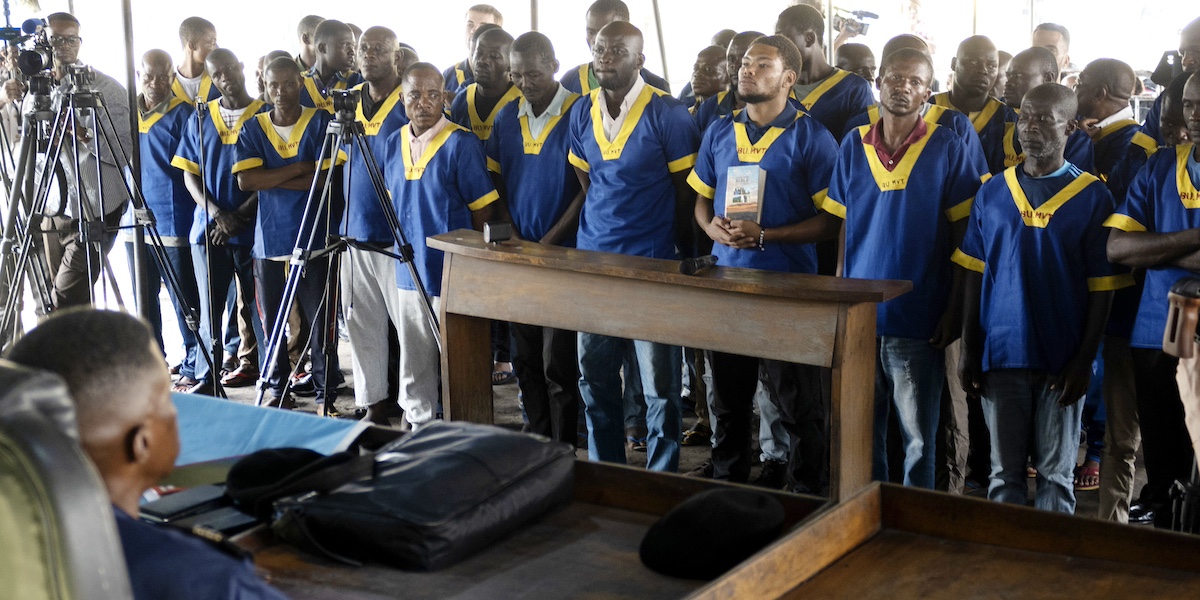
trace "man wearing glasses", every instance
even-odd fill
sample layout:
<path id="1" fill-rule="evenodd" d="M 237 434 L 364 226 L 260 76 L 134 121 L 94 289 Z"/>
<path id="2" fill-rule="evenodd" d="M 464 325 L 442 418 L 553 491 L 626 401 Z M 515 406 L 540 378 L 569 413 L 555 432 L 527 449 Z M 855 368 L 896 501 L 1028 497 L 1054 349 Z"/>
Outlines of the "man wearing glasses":
<path id="1" fill-rule="evenodd" d="M 91 303 L 91 288 L 100 274 L 101 256 L 111 250 L 119 223 L 129 198 L 117 157 L 130 156 L 133 140 L 130 129 L 129 106 L 126 90 L 112 77 L 97 71 L 90 87 L 102 97 L 115 131 L 105 127 L 106 136 L 97 130 L 97 124 L 86 109 L 77 109 L 75 128 L 66 132 L 58 165 L 54 167 L 58 193 L 51 193 L 46 210 L 50 222 L 43 224 L 56 231 L 46 234 L 47 254 L 53 276 L 53 296 L 57 308 Z M 71 85 L 66 75 L 68 66 L 83 65 L 78 59 L 81 42 L 79 21 L 70 13 L 61 12 L 48 15 L 46 28 L 53 51 L 54 65 L 53 77 L 58 83 L 50 96 L 56 109 L 67 103 Z M 93 245 L 80 235 L 79 220 L 102 219 L 105 227 Z M 109 142 L 120 143 L 120 149 L 109 148 Z M 75 159 L 76 148 L 79 156 L 77 175 Z M 98 181 L 96 160 L 101 174 Z"/>

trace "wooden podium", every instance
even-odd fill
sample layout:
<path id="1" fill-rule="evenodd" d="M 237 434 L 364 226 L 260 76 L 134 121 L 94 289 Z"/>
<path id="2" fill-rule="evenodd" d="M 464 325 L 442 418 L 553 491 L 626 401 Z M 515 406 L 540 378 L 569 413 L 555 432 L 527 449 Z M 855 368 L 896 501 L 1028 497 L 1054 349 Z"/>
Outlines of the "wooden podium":
<path id="1" fill-rule="evenodd" d="M 847 497 L 870 483 L 874 382 L 876 305 L 912 289 L 908 281 L 873 281 L 717 267 L 695 276 L 681 275 L 676 261 L 567 249 L 523 241 L 486 244 L 478 231 L 459 230 L 427 239 L 428 246 L 445 252 L 441 298 L 442 376 L 445 418 L 492 424 L 493 420 L 489 319 L 547 326 L 828 367 L 832 367 L 831 446 L 830 493 L 834 500 Z"/>

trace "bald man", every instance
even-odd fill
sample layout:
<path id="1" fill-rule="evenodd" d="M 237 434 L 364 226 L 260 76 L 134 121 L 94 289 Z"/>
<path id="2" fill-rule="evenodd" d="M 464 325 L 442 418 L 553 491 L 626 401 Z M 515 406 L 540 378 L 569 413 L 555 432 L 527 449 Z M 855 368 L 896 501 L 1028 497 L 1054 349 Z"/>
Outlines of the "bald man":
<path id="1" fill-rule="evenodd" d="M 1058 81 L 1058 68 L 1056 59 L 1050 51 L 1042 47 L 1033 47 L 1016 54 L 1009 63 L 1003 95 L 1007 105 L 1019 114 L 1023 97 L 1032 88 L 1045 83 L 1054 83 Z M 1082 170 L 1095 174 L 1095 160 L 1092 140 L 1084 130 L 1076 128 L 1068 137 L 1064 158 Z M 1016 130 L 1015 123 L 1006 123 L 1003 145 L 1005 153 L 1005 168 L 1015 166 L 1024 160 Z"/>
<path id="2" fill-rule="evenodd" d="M 570 160 L 586 194 L 582 209 L 577 244 L 579 249 L 658 258 L 675 258 L 677 248 L 691 251 L 693 193 L 686 179 L 694 163 L 700 135 L 685 106 L 662 91 L 647 84 L 640 73 L 644 63 L 642 32 L 626 21 L 614 21 L 600 30 L 593 45 L 593 66 L 600 88 L 580 100 L 572 111 Z M 680 395 L 682 350 L 676 346 L 580 333 L 578 343 L 582 393 L 589 432 L 589 459 L 626 463 L 620 363 L 630 344 L 635 348 L 647 411 L 648 469 L 674 472 L 678 467 L 681 432 Z"/>
<path id="3" fill-rule="evenodd" d="M 1180 33 L 1179 52 L 1181 56 L 1180 63 L 1184 73 L 1192 73 L 1200 71 L 1200 18 L 1196 18 L 1187 24 Z M 1159 116 L 1162 111 L 1163 94 L 1156 99 L 1143 124 L 1143 132 L 1155 140 L 1158 145 L 1164 144 L 1165 140 L 1159 128 Z"/>
<path id="4" fill-rule="evenodd" d="M 188 327 L 194 311 L 198 311 L 200 299 L 191 256 L 189 235 L 196 206 L 192 200 L 185 182 L 184 173 L 171 164 L 189 121 L 194 120 L 195 110 L 189 102 L 172 94 L 171 87 L 174 80 L 174 67 L 169 54 L 162 50 L 152 50 L 143 55 L 138 75 L 143 90 L 138 99 L 141 187 L 148 208 L 152 211 L 163 246 L 163 254 L 175 275 L 181 295 L 176 295 L 175 287 L 169 284 L 168 274 L 158 273 L 171 295 L 184 347 L 184 357 L 179 369 L 180 378 L 175 391 L 213 393 L 212 387 L 197 386 L 202 382 L 195 377 L 197 363 L 204 360 L 194 332 Z"/>
<path id="5" fill-rule="evenodd" d="M 1130 341 L 1147 482 L 1130 512 L 1130 520 L 1148 514 L 1156 527 L 1171 527 L 1170 506 L 1173 481 L 1188 479 L 1193 469 L 1193 451 L 1184 421 L 1184 411 L 1175 377 L 1179 360 L 1162 351 L 1162 332 L 1167 328 L 1167 295 L 1173 283 L 1200 270 L 1200 245 L 1194 241 L 1200 229 L 1200 211 L 1191 208 L 1200 186 L 1200 151 L 1195 144 L 1185 144 L 1156 152 L 1134 178 L 1123 201 L 1107 224 L 1112 230 L 1108 245 L 1108 258 L 1129 267 L 1145 269 L 1145 281 Z M 1193 73 L 1187 78 L 1182 97 L 1183 117 L 1192 140 L 1200 139 L 1200 77 Z"/>
<path id="6" fill-rule="evenodd" d="M 569 91 L 586 95 L 598 88 L 598 80 L 594 72 L 594 41 L 600 29 L 615 21 L 630 22 L 630 14 L 628 6 L 621 0 L 597 0 L 590 5 L 585 15 L 586 33 L 587 44 L 593 55 L 593 61 L 578 66 L 566 72 L 561 82 Z M 652 87 L 670 94 L 670 84 L 663 78 L 649 71 L 643 66 L 638 73 Z"/>
<path id="7" fill-rule="evenodd" d="M 986 182 L 976 195 L 965 237 L 952 258 L 965 274 L 962 387 L 982 396 L 984 415 L 990 432 L 992 465 L 988 496 L 993 501 L 1025 505 L 1028 497 L 1027 458 L 1032 455 L 1037 477 L 1035 508 L 1071 514 L 1075 508 L 1074 475 L 1079 443 L 1079 424 L 1094 360 L 1105 328 L 1113 291 L 1133 284 L 1131 275 L 1109 263 L 1104 250 L 1107 237 L 1103 224 L 1113 211 L 1112 196 L 1098 179 L 1065 161 L 1063 153 L 1078 107 L 1073 93 L 1055 82 L 1035 87 L 1024 96 L 1017 132 L 1027 159 Z"/>
<path id="8" fill-rule="evenodd" d="M 725 56 L 729 80 L 728 90 L 721 91 L 701 103 L 695 110 L 695 119 L 701 134 L 715 121 L 719 119 L 727 118 L 735 111 L 744 108 L 745 102 L 739 99 L 737 95 L 738 74 L 743 56 L 753 42 L 764 34 L 756 31 L 745 31 L 735 35 L 729 43 Z"/>
<path id="9" fill-rule="evenodd" d="M 520 98 L 520 92 L 509 79 L 509 54 L 513 41 L 512 35 L 499 28 L 484 31 L 476 42 L 472 58 L 476 80 L 456 95 L 450 109 L 451 120 L 473 132 L 481 141 L 486 142 L 490 137 L 496 116 L 503 107 Z"/>
<path id="10" fill-rule="evenodd" d="M 803 60 L 803 65 L 792 93 L 806 113 L 825 126 L 835 138 L 841 139 L 848 120 L 867 110 L 875 101 L 870 84 L 861 78 L 851 77 L 851 72 L 831 65 L 827 62 L 824 44 L 825 23 L 821 13 L 810 5 L 799 5 L 786 8 L 779 14 L 775 27 L 775 33 L 790 38 L 800 50 Z"/>
<path id="11" fill-rule="evenodd" d="M 1004 169 L 1003 137 L 1006 123 L 1016 123 L 1016 113 L 990 94 L 999 66 L 998 52 L 991 40 L 984 36 L 972 36 L 960 43 L 956 56 L 950 61 L 954 76 L 951 88 L 948 92 L 936 94 L 930 99 L 931 103 L 956 110 L 968 116 L 979 138 L 990 172 L 995 175 Z"/>
<path id="12" fill-rule="evenodd" d="M 395 244 L 395 234 L 388 225 L 383 206 L 369 177 L 365 154 L 352 147 L 349 153 L 345 186 L 346 206 L 341 227 L 342 237 L 358 242 L 349 247 L 348 256 L 341 261 L 343 311 L 349 336 L 355 386 L 355 405 L 365 410 L 364 419 L 377 424 L 389 425 L 386 402 L 389 398 L 388 371 L 391 363 L 389 329 L 400 321 L 394 259 L 377 251 L 390 249 Z M 365 143 L 377 160 L 387 139 L 409 122 L 404 109 L 399 74 L 396 67 L 397 39 L 393 31 L 384 27 L 371 27 L 364 32 L 359 41 L 357 54 L 364 83 L 354 88 L 361 92 L 356 118 L 363 127 Z"/>
<path id="13" fill-rule="evenodd" d="M 246 121 L 239 135 L 235 152 L 237 159 L 231 169 L 241 190 L 259 193 L 253 251 L 257 303 L 264 332 L 283 334 L 274 330 L 284 296 L 289 257 L 301 242 L 299 237 L 309 188 L 319 167 L 322 171 L 340 166 L 347 157 L 340 149 L 332 164 L 320 154 L 330 115 L 327 111 L 300 105 L 301 73 L 294 61 L 276 58 L 267 68 L 264 77 L 273 108 Z M 326 386 L 327 361 L 325 336 L 322 325 L 327 323 L 326 312 L 332 309 L 322 297 L 334 291 L 325 289 L 329 256 L 309 259 L 295 295 L 295 303 L 309 327 L 318 414 L 333 414 L 334 386 Z M 291 367 L 288 355 L 281 347 L 273 364 L 265 365 L 264 380 L 272 394 L 271 405 L 290 409 L 294 403 L 288 392 Z M 314 246 L 305 250 L 318 251 L 326 246 L 328 226 L 323 212 L 309 226 L 315 228 Z M 330 188 L 336 190 L 334 200 L 341 189 L 337 171 Z"/>
<path id="14" fill-rule="evenodd" d="M 331 91 L 348 89 L 362 82 L 361 76 L 354 70 L 355 60 L 355 37 L 350 27 L 341 21 L 333 20 L 324 20 L 315 30 L 313 36 L 316 52 L 313 66 L 303 73 L 303 86 L 299 100 L 303 106 L 318 108 L 333 114 L 334 110 Z"/>
<path id="15" fill-rule="evenodd" d="M 1129 101 L 1134 92 L 1137 77 L 1130 65 L 1115 59 L 1098 59 L 1088 64 L 1080 73 L 1075 92 L 1078 100 L 1080 124 L 1091 137 L 1095 147 L 1095 172 L 1103 181 L 1107 181 L 1114 168 L 1129 152 L 1138 151 L 1148 156 L 1157 148 L 1156 142 L 1141 131 Z"/>
<path id="16" fill-rule="evenodd" d="M 124 313 L 77 309 L 57 312 L 16 343 L 4 358 L 26 367 L 45 370 L 62 377 L 72 398 L 81 446 L 95 466 L 110 497 L 135 600 L 174 598 L 186 600 L 215 598 L 281 600 L 286 597 L 256 577 L 251 561 L 225 554 L 208 542 L 173 527 L 155 526 L 138 519 L 141 494 L 171 473 L 180 448 L 175 409 L 170 397 L 171 380 L 146 323 Z"/>

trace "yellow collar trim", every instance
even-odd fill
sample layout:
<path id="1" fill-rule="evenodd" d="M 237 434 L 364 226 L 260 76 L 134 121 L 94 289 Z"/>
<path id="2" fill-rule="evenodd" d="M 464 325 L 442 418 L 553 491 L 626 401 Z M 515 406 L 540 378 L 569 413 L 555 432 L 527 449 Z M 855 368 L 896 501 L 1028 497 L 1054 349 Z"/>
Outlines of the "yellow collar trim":
<path id="1" fill-rule="evenodd" d="M 913 168 L 938 126 L 934 124 L 929 124 L 926 135 L 919 139 L 908 148 L 904 156 L 894 170 L 888 171 L 879 158 L 874 146 L 863 142 L 864 151 L 874 179 L 881 192 L 905 190 Z M 865 136 L 870 126 L 864 126 L 859 129 L 860 136 Z"/>
<path id="2" fill-rule="evenodd" d="M 1097 142 L 1107 137 L 1128 127 L 1133 126 L 1139 126 L 1138 122 L 1132 119 L 1126 119 L 1111 123 L 1102 128 L 1096 139 Z"/>
<path id="3" fill-rule="evenodd" d="M 226 127 L 223 119 L 220 115 L 220 99 L 216 99 L 209 102 L 209 114 L 222 144 L 228 145 L 237 143 L 242 126 L 251 118 L 258 114 L 265 101 L 255 99 L 249 104 L 232 128 Z"/>
<path id="4" fill-rule="evenodd" d="M 551 117 L 545 125 L 537 139 L 532 135 L 528 123 L 528 116 L 522 114 L 519 118 L 525 155 L 538 155 L 551 132 L 570 108 L 581 96 L 571 93 L 563 102 L 559 114 Z M 526 102 L 522 98 L 520 102 Z"/>
<path id="5" fill-rule="evenodd" d="M 1003 139 L 1003 147 L 1005 155 L 1004 164 L 1005 168 L 1013 167 L 1021 163 L 1025 160 L 1025 154 L 1016 149 L 1017 140 L 1015 130 L 1015 123 L 1005 123 L 1005 131 Z"/>
<path id="6" fill-rule="evenodd" d="M 773 144 L 786 130 L 785 128 L 771 127 L 762 136 L 757 143 L 751 144 L 748 137 L 746 124 L 734 121 L 733 125 L 735 136 L 735 142 L 739 161 L 747 163 L 759 163 Z M 796 116 L 796 120 L 802 117 L 804 113 L 798 112 Z"/>
<path id="7" fill-rule="evenodd" d="M 405 179 L 411 181 L 420 180 L 427 167 L 438 151 L 442 148 L 453 132 L 462 128 L 453 123 L 448 123 L 440 132 L 433 137 L 418 160 L 414 163 L 411 150 L 412 134 L 411 126 L 402 127 L 401 147 L 405 170 Z"/>
<path id="8" fill-rule="evenodd" d="M 327 94 L 323 93 L 317 88 L 316 81 L 316 76 L 310 75 L 303 76 L 305 86 L 314 105 L 318 109 L 333 113 L 333 101 Z M 346 89 L 347 82 L 343 79 L 335 76 L 335 82 L 328 90 L 339 90 Z"/>
<path id="9" fill-rule="evenodd" d="M 317 113 L 317 109 L 304 107 L 287 140 L 283 139 L 277 132 L 271 119 L 271 111 L 260 113 L 255 116 L 269 141 L 280 157 L 286 159 L 295 157 L 298 153 L 300 144 L 309 123 Z"/>
<path id="10" fill-rule="evenodd" d="M 599 147 L 603 160 L 615 160 L 619 159 L 630 136 L 642 117 L 646 107 L 655 93 L 653 86 L 645 85 L 638 97 L 631 106 L 620 129 L 612 142 L 608 141 L 604 132 L 602 110 L 601 106 L 604 101 L 602 89 L 597 89 L 591 92 L 592 107 L 591 112 L 594 138 Z"/>
<path id="11" fill-rule="evenodd" d="M 376 111 L 373 117 L 368 120 L 365 116 L 361 100 L 359 101 L 356 111 L 356 118 L 359 123 L 363 124 L 365 135 L 370 136 L 374 136 L 378 134 L 384 122 L 391 112 L 400 101 L 402 93 L 402 86 L 398 85 L 385 99 Z M 368 93 L 364 83 L 354 87 L 364 93 Z"/>
<path id="12" fill-rule="evenodd" d="M 212 85 L 212 81 L 206 69 L 202 74 L 196 97 L 197 100 L 207 101 L 208 95 Z M 186 102 L 193 102 L 194 99 L 188 97 L 187 93 L 177 75 L 172 84 L 172 92 L 178 98 Z"/>
<path id="13" fill-rule="evenodd" d="M 467 87 L 466 92 L 467 109 L 472 131 L 482 141 L 488 140 L 491 134 L 497 114 L 507 104 L 521 97 L 521 93 L 515 85 L 511 85 L 504 95 L 499 99 L 486 119 L 481 118 L 478 113 L 476 100 L 479 84 L 475 83 Z"/>
<path id="14" fill-rule="evenodd" d="M 142 111 L 138 110 L 138 116 L 139 132 L 144 134 L 149 132 L 150 128 L 169 112 L 176 108 L 178 105 L 187 103 L 186 100 L 176 97 L 172 97 L 169 101 L 168 105 L 163 112 L 157 112 L 151 113 L 148 118 L 143 115 Z"/>
<path id="15" fill-rule="evenodd" d="M 994 98 L 989 98 L 983 109 L 970 118 L 976 133 L 980 133 L 1001 106 L 1000 102 Z M 935 105 L 953 109 L 966 114 L 970 115 L 956 108 L 950 102 L 949 91 L 933 96 Z"/>
<path id="16" fill-rule="evenodd" d="M 1195 148 L 1194 144 L 1176 146 L 1176 162 L 1177 188 L 1180 200 L 1186 208 L 1191 209 L 1200 208 L 1200 195 L 1188 172 L 1187 163 L 1190 155 Z"/>
<path id="17" fill-rule="evenodd" d="M 929 105 L 923 116 L 923 120 L 928 124 L 937 124 L 947 108 L 939 105 Z M 881 110 L 879 104 L 874 104 L 868 108 L 868 120 L 871 125 L 877 123 L 881 117 Z"/>
<path id="18" fill-rule="evenodd" d="M 584 95 L 591 93 L 593 91 L 589 85 L 590 69 L 590 62 L 582 65 L 578 68 L 578 74 L 580 79 L 581 91 Z"/>
<path id="19" fill-rule="evenodd" d="M 1074 180 L 1036 209 L 1032 206 L 1018 181 L 1015 166 L 1004 170 L 1004 176 L 1013 199 L 1025 225 L 1040 228 L 1046 228 L 1055 213 L 1071 199 L 1090 184 L 1099 180 L 1094 176 L 1083 172 Z"/>
<path id="20" fill-rule="evenodd" d="M 833 74 L 828 77 L 817 87 L 805 96 L 800 102 L 806 110 L 810 110 L 822 96 L 843 80 L 851 72 L 838 69 Z"/>

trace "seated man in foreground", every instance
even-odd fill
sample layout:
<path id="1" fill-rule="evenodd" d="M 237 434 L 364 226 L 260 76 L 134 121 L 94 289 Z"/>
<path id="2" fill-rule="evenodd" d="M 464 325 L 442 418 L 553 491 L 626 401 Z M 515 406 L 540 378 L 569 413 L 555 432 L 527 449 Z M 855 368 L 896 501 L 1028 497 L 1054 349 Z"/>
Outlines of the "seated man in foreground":
<path id="1" fill-rule="evenodd" d="M 11 348 L 6 358 L 24 366 L 53 372 L 64 379 L 75 404 L 81 446 L 97 468 L 112 501 L 134 595 L 138 600 L 203 598 L 280 599 L 285 596 L 256 577 L 251 564 L 225 554 L 206 541 L 171 528 L 150 525 L 137 519 L 140 495 L 170 473 L 179 451 L 176 411 L 170 397 L 171 379 L 146 323 L 124 313 L 81 309 L 59 312 L 33 330 Z"/>

